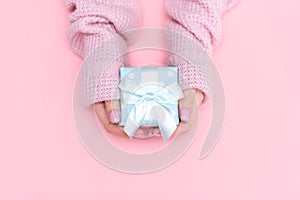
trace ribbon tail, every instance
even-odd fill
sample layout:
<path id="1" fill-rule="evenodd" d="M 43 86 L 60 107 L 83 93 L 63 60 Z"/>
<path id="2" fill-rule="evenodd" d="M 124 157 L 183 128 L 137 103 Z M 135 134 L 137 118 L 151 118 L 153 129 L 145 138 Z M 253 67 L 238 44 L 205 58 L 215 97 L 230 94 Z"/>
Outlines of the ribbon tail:
<path id="1" fill-rule="evenodd" d="M 144 103 L 142 102 L 138 103 L 137 103 L 132 110 L 131 110 L 125 123 L 124 130 L 124 132 L 128 135 L 130 139 L 132 139 L 136 131 L 140 126 L 141 122 L 145 116 L 146 114 L 146 110 L 142 104 Z"/>
<path id="2" fill-rule="evenodd" d="M 164 142 L 168 141 L 168 140 L 172 135 L 175 131 L 177 127 L 176 123 L 173 117 L 170 112 L 160 105 L 158 105 L 151 109 L 152 115 L 155 115 L 161 134 L 162 137 Z"/>
<path id="3" fill-rule="evenodd" d="M 139 126 L 139 124 L 134 122 L 135 121 L 131 120 L 128 118 L 125 124 L 124 131 L 129 137 L 131 139 L 132 139 L 135 133 Z"/>

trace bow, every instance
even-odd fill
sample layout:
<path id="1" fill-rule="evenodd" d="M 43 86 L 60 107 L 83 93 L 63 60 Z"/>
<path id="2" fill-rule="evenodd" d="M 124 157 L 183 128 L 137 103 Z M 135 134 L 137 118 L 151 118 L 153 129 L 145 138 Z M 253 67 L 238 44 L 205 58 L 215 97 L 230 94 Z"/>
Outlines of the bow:
<path id="1" fill-rule="evenodd" d="M 155 125 L 159 127 L 163 140 L 166 141 L 171 137 L 177 126 L 177 123 L 172 115 L 172 111 L 168 108 L 167 104 L 177 104 L 179 99 L 183 97 L 182 91 L 177 82 L 175 82 L 167 86 L 161 84 L 157 82 L 153 82 L 145 83 L 139 86 L 132 80 L 126 77 L 120 81 L 119 87 L 122 92 L 122 96 L 126 104 L 130 104 L 134 105 L 132 109 L 129 112 L 127 120 L 126 119 L 124 130 L 127 135 L 131 138 L 133 137 L 136 131 L 141 125 L 144 120 L 153 122 L 151 125 Z"/>

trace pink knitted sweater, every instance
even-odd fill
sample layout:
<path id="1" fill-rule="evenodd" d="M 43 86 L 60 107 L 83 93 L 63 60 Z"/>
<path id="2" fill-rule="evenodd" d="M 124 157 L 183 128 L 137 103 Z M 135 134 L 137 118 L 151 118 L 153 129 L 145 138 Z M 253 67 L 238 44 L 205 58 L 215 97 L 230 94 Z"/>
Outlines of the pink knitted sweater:
<path id="1" fill-rule="evenodd" d="M 117 34 L 121 35 L 125 32 L 138 27 L 140 16 L 136 0 L 66 0 L 66 6 L 70 13 L 69 18 L 70 22 L 69 33 L 69 39 L 73 50 L 82 57 L 84 58 L 96 48 L 100 44 L 106 41 Z M 166 0 L 166 8 L 167 14 L 171 17 L 167 24 L 167 28 L 180 33 L 196 40 L 207 53 L 211 56 L 214 47 L 220 39 L 221 33 L 221 17 L 223 13 L 231 8 L 239 0 Z M 119 58 L 113 65 L 111 69 L 100 75 L 90 74 L 84 81 L 83 98 L 87 104 L 114 99 L 119 99 L 119 94 L 112 91 L 117 88 L 119 81 L 119 68 L 123 66 L 124 62 L 123 58 Z M 187 61 L 174 55 L 170 55 L 168 59 L 168 64 L 179 67 L 179 83 L 182 89 L 195 88 L 204 92 L 206 102 L 211 94 L 207 82 L 207 76 Z M 170 41 L 170 51 L 174 50 L 179 54 L 184 41 L 179 40 L 171 37 Z M 122 48 L 126 48 L 126 38 L 122 37 L 124 41 L 114 44 L 114 48 L 111 53 L 118 54 Z"/>

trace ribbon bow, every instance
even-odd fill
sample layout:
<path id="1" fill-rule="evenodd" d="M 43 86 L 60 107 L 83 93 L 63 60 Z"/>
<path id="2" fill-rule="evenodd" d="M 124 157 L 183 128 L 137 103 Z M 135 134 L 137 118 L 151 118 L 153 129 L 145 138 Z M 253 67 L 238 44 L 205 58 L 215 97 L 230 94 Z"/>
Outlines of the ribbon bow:
<path id="1" fill-rule="evenodd" d="M 153 82 L 145 83 L 141 86 L 138 85 L 132 80 L 125 76 L 120 82 L 119 87 L 122 91 L 122 95 L 126 102 L 126 104 L 131 104 L 135 106 L 129 111 L 127 121 L 126 119 L 124 130 L 127 135 L 131 138 L 133 137 L 136 131 L 141 125 L 143 120 L 147 119 L 155 123 L 159 127 L 163 140 L 166 141 L 171 137 L 177 126 L 177 123 L 172 115 L 172 111 L 168 108 L 167 104 L 173 103 L 177 103 L 177 101 L 183 97 L 182 91 L 177 82 L 175 82 L 167 86 L 162 85 L 157 82 Z"/>

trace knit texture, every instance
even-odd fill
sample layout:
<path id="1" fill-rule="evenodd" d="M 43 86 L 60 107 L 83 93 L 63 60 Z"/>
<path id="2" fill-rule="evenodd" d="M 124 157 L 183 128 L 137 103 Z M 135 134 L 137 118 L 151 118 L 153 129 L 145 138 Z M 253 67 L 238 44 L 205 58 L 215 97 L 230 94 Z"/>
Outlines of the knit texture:
<path id="1" fill-rule="evenodd" d="M 167 28 L 174 33 L 169 35 L 168 39 L 169 41 L 170 51 L 177 53 L 169 55 L 168 64 L 180 67 L 179 68 L 179 82 L 182 88 L 182 89 L 195 88 L 201 90 L 204 94 L 204 103 L 208 102 L 211 96 L 212 81 L 210 69 L 203 62 L 203 56 L 197 47 L 198 45 L 211 57 L 213 49 L 220 39 L 222 27 L 221 18 L 222 14 L 228 10 L 237 3 L 238 0 L 166 0 L 166 9 L 170 19 L 167 23 Z M 187 57 L 192 58 L 193 63 L 187 60 L 178 55 L 186 55 L 188 54 L 195 54 Z"/>
<path id="2" fill-rule="evenodd" d="M 83 89 L 83 98 L 87 105 L 97 102 L 114 99 L 119 99 L 118 87 L 119 79 L 119 68 L 124 66 L 124 58 L 117 56 L 126 51 L 126 43 L 129 39 L 122 33 L 138 27 L 140 16 L 136 0 L 66 0 L 66 6 L 70 13 L 69 18 L 70 22 L 69 35 L 69 39 L 73 50 L 79 55 L 85 59 L 85 64 L 89 66 L 84 70 Z M 188 51 L 194 53 L 196 50 L 192 43 L 188 43 L 184 38 L 189 38 L 201 46 L 204 51 L 211 57 L 213 49 L 220 39 L 222 26 L 221 19 L 222 14 L 233 6 L 239 0 L 166 0 L 166 10 L 171 19 L 167 23 L 167 29 L 183 36 L 178 37 L 177 34 L 170 34 L 174 36 L 168 38 L 170 45 L 170 51 L 178 54 L 171 54 L 168 59 L 168 65 L 179 66 L 179 83 L 182 89 L 192 88 L 196 88 L 204 92 L 205 96 L 204 100 L 207 101 L 211 95 L 210 88 L 208 84 L 209 76 L 209 70 L 205 66 L 197 67 L 194 65 L 201 65 L 201 61 L 193 63 L 177 55 L 186 54 Z M 103 74 L 96 70 L 100 62 L 108 68 Z M 116 58 L 118 58 L 112 63 L 106 62 Z"/>
<path id="3" fill-rule="evenodd" d="M 140 18 L 138 7 L 136 0 L 67 0 L 65 1 L 68 11 L 70 12 L 69 17 L 70 24 L 69 31 L 69 39 L 71 46 L 75 53 L 84 58 L 83 81 L 83 101 L 88 105 L 97 102 L 114 99 L 119 99 L 118 85 L 119 81 L 119 68 L 124 66 L 124 57 L 117 57 L 126 51 L 126 43 L 131 38 L 126 38 L 123 34 L 125 32 L 138 27 Z M 107 66 L 104 73 L 99 73 L 99 64 L 103 67 Z M 114 63 L 106 63 L 114 60 L 111 59 L 115 59 Z"/>

